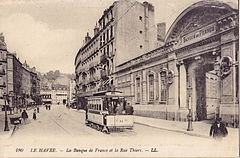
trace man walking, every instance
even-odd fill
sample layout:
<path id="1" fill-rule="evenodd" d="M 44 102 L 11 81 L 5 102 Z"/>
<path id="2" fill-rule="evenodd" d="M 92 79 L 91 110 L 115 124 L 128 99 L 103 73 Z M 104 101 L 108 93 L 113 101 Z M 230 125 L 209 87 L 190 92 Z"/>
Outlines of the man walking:
<path id="1" fill-rule="evenodd" d="M 212 125 L 210 129 L 210 136 L 214 136 L 212 137 L 216 139 L 221 139 L 222 137 L 226 137 L 228 134 L 227 128 L 226 127 L 224 123 L 223 123 L 221 118 L 217 118 L 216 120 Z"/>
<path id="2" fill-rule="evenodd" d="M 36 109 L 34 109 L 33 115 L 33 119 L 36 120 Z"/>
<path id="3" fill-rule="evenodd" d="M 24 110 L 21 115 L 22 118 L 25 124 L 26 124 L 26 120 L 28 119 L 28 115 L 26 111 L 27 110 Z"/>

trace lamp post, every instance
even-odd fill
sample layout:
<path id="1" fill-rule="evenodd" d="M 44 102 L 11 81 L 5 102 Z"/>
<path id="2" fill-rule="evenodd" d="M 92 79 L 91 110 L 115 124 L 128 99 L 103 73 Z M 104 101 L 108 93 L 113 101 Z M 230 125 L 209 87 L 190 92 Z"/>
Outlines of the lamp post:
<path id="1" fill-rule="evenodd" d="M 7 114 L 7 103 L 6 102 L 8 98 L 8 96 L 5 92 L 3 95 L 5 106 L 5 124 L 4 131 L 9 131 L 8 119 Z"/>
<path id="2" fill-rule="evenodd" d="M 192 109 L 192 102 L 191 97 L 190 95 L 188 101 L 189 109 L 188 107 L 189 112 L 187 116 L 188 122 L 188 126 L 187 131 L 193 131 L 192 120 L 193 122 Z M 191 89 L 190 86 L 189 89 Z"/>

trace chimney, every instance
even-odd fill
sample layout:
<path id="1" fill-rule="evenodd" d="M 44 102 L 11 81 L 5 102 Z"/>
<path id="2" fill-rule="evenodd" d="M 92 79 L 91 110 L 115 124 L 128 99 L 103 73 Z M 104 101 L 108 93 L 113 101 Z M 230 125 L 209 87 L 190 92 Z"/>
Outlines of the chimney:
<path id="1" fill-rule="evenodd" d="M 96 25 L 94 29 L 94 36 L 98 34 L 99 32 L 99 27 L 97 26 L 97 22 Z"/>
<path id="2" fill-rule="evenodd" d="M 164 40 L 166 33 L 166 23 L 164 22 L 162 23 L 158 23 L 157 26 L 157 40 L 160 41 L 164 41 Z"/>
<path id="3" fill-rule="evenodd" d="M 2 42 L 6 42 L 5 41 L 3 34 L 4 33 L 0 33 L 0 39 Z"/>
<path id="4" fill-rule="evenodd" d="M 144 0 L 143 5 L 149 9 L 150 11 L 154 11 L 154 6 L 150 3 L 146 1 L 145 2 Z"/>
<path id="5" fill-rule="evenodd" d="M 91 36 L 90 38 L 88 31 L 87 34 L 85 37 L 85 43 L 86 43 L 91 40 Z"/>

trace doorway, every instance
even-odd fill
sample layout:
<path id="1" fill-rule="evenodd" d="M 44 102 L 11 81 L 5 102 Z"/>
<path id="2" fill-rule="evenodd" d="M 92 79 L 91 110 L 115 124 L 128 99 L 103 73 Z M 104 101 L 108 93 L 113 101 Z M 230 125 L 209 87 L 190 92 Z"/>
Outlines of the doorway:
<path id="1" fill-rule="evenodd" d="M 202 63 L 204 64 L 199 64 L 199 65 L 195 70 L 196 98 L 196 119 L 199 121 L 208 119 L 212 119 L 215 117 L 217 108 L 219 103 L 219 90 L 218 77 L 216 72 L 214 69 L 214 64 L 212 63 Z"/>

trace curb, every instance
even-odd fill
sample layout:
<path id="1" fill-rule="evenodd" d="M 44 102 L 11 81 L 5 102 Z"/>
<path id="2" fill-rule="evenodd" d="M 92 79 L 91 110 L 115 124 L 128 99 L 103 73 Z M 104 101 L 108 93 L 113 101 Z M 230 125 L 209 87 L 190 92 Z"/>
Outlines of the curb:
<path id="1" fill-rule="evenodd" d="M 17 126 L 15 124 L 10 137 L 12 137 L 15 132 Z"/>
<path id="2" fill-rule="evenodd" d="M 170 129 L 166 128 L 158 127 L 151 125 L 137 122 L 133 122 L 137 124 L 146 126 L 158 129 L 170 131 L 171 132 L 175 132 L 185 134 L 187 135 L 200 137 L 210 139 L 212 139 L 208 136 L 207 136 L 195 133 L 191 133 L 179 130 Z"/>
<path id="3" fill-rule="evenodd" d="M 2 136 L 0 139 L 1 141 L 1 139 L 6 140 L 10 138 L 12 136 L 15 129 L 15 125 L 13 129 L 8 131 L 9 132 L 3 135 Z"/>

